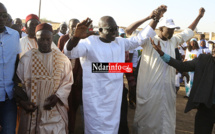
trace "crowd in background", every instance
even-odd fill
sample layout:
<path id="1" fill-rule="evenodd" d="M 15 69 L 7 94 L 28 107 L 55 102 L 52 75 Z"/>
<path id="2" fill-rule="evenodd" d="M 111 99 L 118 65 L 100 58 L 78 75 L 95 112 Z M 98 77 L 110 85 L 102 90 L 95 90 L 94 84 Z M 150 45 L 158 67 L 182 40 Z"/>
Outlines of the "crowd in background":
<path id="1" fill-rule="evenodd" d="M 174 30 L 179 28 L 172 19 L 163 17 L 168 8 L 164 5 L 161 5 L 145 18 L 135 22 L 124 29 L 118 27 L 114 19 L 110 16 L 102 16 L 98 25 L 98 31 L 94 31 L 91 18 L 80 21 L 76 18 L 70 19 L 69 23 L 62 23 L 57 30 L 53 30 L 51 23 L 41 23 L 39 17 L 34 14 L 30 14 L 26 17 L 24 26 L 20 18 L 12 19 L 3 3 L 0 3 L 0 70 L 0 134 L 37 134 L 51 133 L 58 134 L 74 134 L 77 111 L 79 107 L 83 118 L 81 121 L 85 127 L 82 133 L 91 134 L 129 134 L 127 118 L 128 107 L 136 110 L 134 119 L 133 134 L 171 134 L 175 133 L 175 122 L 176 116 L 175 105 L 176 95 L 180 87 L 180 83 L 184 82 L 186 93 L 185 98 L 189 98 L 189 102 L 196 104 L 187 111 L 197 107 L 199 110 L 203 107 L 205 113 L 197 115 L 196 122 L 210 122 L 204 118 L 207 113 L 214 113 L 214 96 L 206 96 L 204 100 L 194 101 L 193 96 L 199 90 L 195 85 L 196 81 L 195 74 L 196 70 L 193 61 L 197 59 L 201 55 L 213 55 L 213 50 L 215 42 L 206 40 L 204 34 L 200 34 L 200 40 L 194 37 L 194 30 L 201 19 L 204 15 L 204 8 L 200 8 L 198 15 L 188 28 L 178 34 L 174 34 Z M 133 73 L 92 73 L 92 62 L 132 62 Z M 210 133 L 213 127 L 204 128 L 197 125 L 194 130 L 196 134 Z M 145 27 L 141 32 L 136 29 L 147 20 L 151 20 L 150 24 Z M 172 57 L 185 64 L 183 69 L 177 66 L 180 64 L 169 57 Z M 207 88 L 213 94 L 213 82 L 211 82 Z M 126 87 L 123 80 L 123 74 L 128 81 L 128 90 Z M 155 29 L 158 24 L 159 34 L 156 35 Z M 203 76 L 213 81 L 213 72 L 210 77 Z M 214 123 L 215 118 L 211 115 L 212 120 L 210 125 Z M 179 70 L 173 68 L 167 65 L 169 64 Z M 194 62 L 196 67 L 198 62 Z M 213 67 L 211 62 L 209 67 Z"/>

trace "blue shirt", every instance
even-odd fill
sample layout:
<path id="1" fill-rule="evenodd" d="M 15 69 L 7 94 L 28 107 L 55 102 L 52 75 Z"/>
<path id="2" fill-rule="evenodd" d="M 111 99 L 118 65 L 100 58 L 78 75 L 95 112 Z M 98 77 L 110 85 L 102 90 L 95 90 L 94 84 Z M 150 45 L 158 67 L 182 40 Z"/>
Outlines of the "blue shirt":
<path id="1" fill-rule="evenodd" d="M 6 94 L 6 92 L 10 100 L 11 99 L 13 98 L 13 88 L 14 84 L 13 79 L 12 81 L 15 71 L 15 64 L 17 56 L 21 51 L 21 48 L 19 40 L 19 33 L 16 31 L 8 27 L 5 27 L 5 31 L 1 33 L 0 34 L 0 102 L 3 101 L 5 101 Z"/>

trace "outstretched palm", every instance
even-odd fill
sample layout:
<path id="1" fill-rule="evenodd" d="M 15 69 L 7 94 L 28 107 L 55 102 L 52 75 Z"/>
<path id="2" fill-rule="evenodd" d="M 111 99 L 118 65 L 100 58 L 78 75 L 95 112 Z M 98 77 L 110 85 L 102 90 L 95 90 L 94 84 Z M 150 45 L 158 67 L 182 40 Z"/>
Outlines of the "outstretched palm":
<path id="1" fill-rule="evenodd" d="M 77 23 L 76 29 L 74 33 L 74 37 L 76 37 L 82 39 L 86 38 L 91 35 L 95 33 L 94 32 L 90 32 L 89 33 L 88 28 L 92 22 L 93 21 L 89 18 L 88 18 L 84 20 L 78 24 Z"/>
<path id="2" fill-rule="evenodd" d="M 160 42 L 159 40 L 157 46 L 151 38 L 150 39 L 151 43 L 154 49 L 162 56 L 164 53 L 161 49 Z"/>

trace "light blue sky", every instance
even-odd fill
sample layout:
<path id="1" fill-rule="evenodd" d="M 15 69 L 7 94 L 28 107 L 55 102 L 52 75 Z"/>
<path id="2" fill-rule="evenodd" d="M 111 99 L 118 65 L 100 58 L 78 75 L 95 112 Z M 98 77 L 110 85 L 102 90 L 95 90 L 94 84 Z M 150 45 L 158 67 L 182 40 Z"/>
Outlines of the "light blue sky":
<path id="1" fill-rule="evenodd" d="M 147 16 L 151 13 L 153 9 L 157 8 L 159 5 L 163 4 L 167 5 L 168 9 L 164 16 L 166 17 L 173 18 L 176 25 L 178 25 L 183 29 L 189 26 L 197 16 L 199 11 L 199 7 L 204 7 L 206 11 L 204 16 L 197 27 L 199 32 L 215 32 L 215 0 L 169 0 L 42 0 L 41 18 L 45 18 L 53 21 L 60 22 L 67 21 L 72 18 L 77 18 L 80 20 L 86 19 L 84 18 L 89 17 L 93 20 L 95 26 L 97 25 L 99 18 L 105 15 L 113 16 L 119 26 L 127 26 L 132 23 Z M 17 18 L 18 17 L 24 19 L 28 14 L 33 13 L 38 15 L 39 0 L 0 0 L 6 7 L 13 18 Z M 143 27 L 150 22 L 147 22 L 140 27 Z"/>

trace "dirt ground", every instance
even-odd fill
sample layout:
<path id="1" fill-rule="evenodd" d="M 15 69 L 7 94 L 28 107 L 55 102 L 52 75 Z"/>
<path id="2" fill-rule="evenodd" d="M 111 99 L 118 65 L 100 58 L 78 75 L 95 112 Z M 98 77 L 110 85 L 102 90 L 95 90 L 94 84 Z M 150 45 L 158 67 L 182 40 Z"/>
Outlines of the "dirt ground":
<path id="1" fill-rule="evenodd" d="M 176 134 L 194 134 L 194 122 L 196 111 L 197 110 L 193 110 L 185 114 L 184 111 L 185 106 L 187 102 L 187 100 L 185 97 L 184 99 L 185 91 L 184 87 L 180 87 L 180 89 L 177 95 L 176 108 Z M 83 125 L 81 121 L 81 116 L 80 111 L 78 111 L 77 116 L 75 131 L 75 134 L 83 134 Z M 134 110 L 128 107 L 128 122 L 130 133 L 131 134 L 132 134 L 132 127 L 134 115 Z M 215 134 L 215 129 L 214 129 L 212 134 Z"/>
<path id="2" fill-rule="evenodd" d="M 180 89 L 177 95 L 176 102 L 176 134 L 194 134 L 194 122 L 195 118 L 196 110 L 194 109 L 187 113 L 184 113 L 185 105 L 186 107 L 187 100 L 188 99 L 184 98 L 185 94 L 185 89 L 184 87 L 180 87 Z M 214 129 L 212 134 L 215 134 L 215 129 Z"/>

